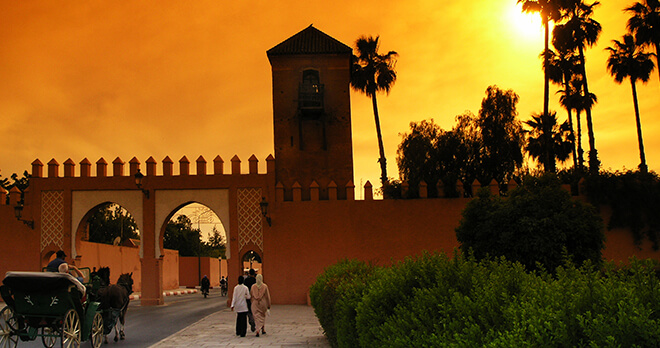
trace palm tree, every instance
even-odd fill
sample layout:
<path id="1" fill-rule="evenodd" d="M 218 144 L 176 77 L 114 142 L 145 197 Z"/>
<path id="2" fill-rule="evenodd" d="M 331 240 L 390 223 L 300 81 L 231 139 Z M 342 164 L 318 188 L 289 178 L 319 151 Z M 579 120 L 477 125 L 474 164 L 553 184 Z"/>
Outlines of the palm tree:
<path id="1" fill-rule="evenodd" d="M 382 55 L 378 53 L 379 43 L 379 37 L 374 38 L 370 36 L 360 36 L 356 42 L 356 46 L 358 55 L 353 55 L 350 83 L 353 89 L 363 93 L 372 99 L 372 103 L 379 147 L 380 155 L 379 161 L 381 169 L 381 182 L 384 186 L 388 181 L 386 161 L 381 131 L 376 97 L 377 93 L 384 91 L 387 95 L 396 80 L 396 73 L 394 69 L 396 58 L 398 54 L 394 51 L 390 51 L 386 54 Z"/>
<path id="2" fill-rule="evenodd" d="M 617 83 L 621 83 L 624 79 L 629 78 L 631 82 L 635 114 L 640 155 L 640 171 L 644 173 L 648 172 L 648 168 L 646 164 L 639 111 L 638 100 L 636 88 L 636 81 L 638 80 L 647 83 L 655 66 L 651 58 L 653 54 L 643 52 L 641 47 L 637 45 L 632 35 L 627 34 L 623 36 L 623 41 L 613 40 L 615 46 L 606 48 L 610 51 L 610 56 L 608 59 L 608 69 Z"/>
<path id="3" fill-rule="evenodd" d="M 546 68 L 549 65 L 547 53 L 549 52 L 549 24 L 550 20 L 555 21 L 560 18 L 560 14 L 554 0 L 517 0 L 517 3 L 522 3 L 522 10 L 529 13 L 538 12 L 541 16 L 544 29 L 544 61 L 543 65 L 544 69 L 544 96 L 543 113 L 544 117 L 549 115 L 549 77 Z M 550 164 L 555 162 L 553 161 L 550 153 L 546 153 L 543 160 L 544 166 L 547 169 Z M 549 130 L 545 130 L 544 134 L 549 134 Z M 544 139 L 544 141 L 549 142 L 549 139 Z M 548 125 L 548 122 L 543 123 Z"/>
<path id="4" fill-rule="evenodd" d="M 583 78 L 582 83 L 583 96 L 591 96 L 588 87 L 585 64 L 584 48 L 588 46 L 591 47 L 596 43 L 602 29 L 600 24 L 592 18 L 594 8 L 600 4 L 598 1 L 588 5 L 581 0 L 565 0 L 562 4 L 563 17 L 568 20 L 566 22 L 555 26 L 553 33 L 553 42 L 556 47 L 563 49 L 577 51 L 580 64 L 579 71 Z M 586 110 L 587 129 L 589 138 L 589 168 L 592 173 L 597 173 L 599 169 L 600 165 L 595 144 L 595 139 L 591 111 L 591 107 L 587 107 Z M 588 103 L 588 106 L 594 105 L 592 103 Z"/>
<path id="5" fill-rule="evenodd" d="M 643 2 L 637 2 L 633 5 L 625 9 L 625 11 L 631 13 L 632 17 L 628 19 L 627 27 L 629 31 L 635 35 L 635 39 L 637 44 L 645 46 L 655 46 L 656 61 L 660 67 L 658 60 L 660 55 L 660 0 L 643 0 Z M 660 76 L 660 68 L 659 70 L 659 78 Z"/>
<path id="6" fill-rule="evenodd" d="M 583 152 L 581 138 L 582 131 L 581 130 L 581 113 L 585 108 L 585 99 L 581 94 L 581 86 L 582 84 L 580 75 L 574 75 L 570 80 L 567 88 L 558 92 L 561 93 L 560 100 L 560 104 L 568 110 L 575 110 L 576 114 L 576 128 L 574 133 L 575 143 L 573 157 L 574 155 L 574 164 L 578 171 L 582 172 L 584 160 L 583 159 Z M 591 93 L 591 104 L 595 103 L 596 99 L 595 95 Z"/>
<path id="7" fill-rule="evenodd" d="M 578 72 L 578 60 L 576 54 L 572 51 L 563 51 L 559 50 L 556 52 L 550 50 L 546 53 L 548 56 L 546 71 L 549 76 L 550 81 L 558 85 L 562 85 L 564 89 L 558 92 L 564 92 L 560 100 L 560 104 L 567 110 L 568 116 L 568 124 L 570 129 L 570 133 L 575 137 L 571 110 L 575 109 L 571 102 L 571 98 L 564 97 L 576 92 L 571 85 L 571 80 L 573 80 Z M 572 150 L 574 168 L 578 168 L 578 161 L 575 144 Z"/>
<path id="8" fill-rule="evenodd" d="M 539 114 L 533 114 L 532 119 L 524 122 L 527 125 L 531 127 L 531 131 L 525 131 L 528 135 L 526 150 L 530 156 L 540 162 L 541 157 L 549 152 L 553 157 L 553 166 L 556 159 L 562 163 L 569 158 L 573 149 L 574 138 L 569 127 L 568 120 L 559 125 L 557 123 L 556 112 L 552 112 L 549 116 L 544 118 Z M 543 141 L 545 129 L 550 129 L 551 131 L 547 138 L 551 139 L 549 148 L 544 148 L 546 143 Z M 544 125 L 544 120 L 548 120 L 550 124 Z M 549 168 L 544 168 L 546 172 Z"/>

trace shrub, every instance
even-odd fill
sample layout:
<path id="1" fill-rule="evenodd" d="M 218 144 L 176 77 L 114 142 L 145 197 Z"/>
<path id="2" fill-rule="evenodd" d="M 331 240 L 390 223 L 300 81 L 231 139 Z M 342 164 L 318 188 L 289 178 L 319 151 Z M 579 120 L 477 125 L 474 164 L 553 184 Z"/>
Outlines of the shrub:
<path id="1" fill-rule="evenodd" d="M 339 301 L 345 296 L 350 297 L 359 296 L 358 287 L 350 285 L 361 282 L 373 272 L 374 267 L 361 261 L 345 259 L 336 264 L 325 269 L 323 273 L 318 277 L 316 282 L 310 288 L 310 299 L 313 307 L 326 336 L 333 347 L 338 347 L 336 322 L 337 314 L 337 307 L 338 303 L 351 303 L 350 298 L 343 301 Z M 343 320 L 347 320 L 350 316 L 349 310 L 343 306 L 341 313 Z M 351 331 L 342 325 L 342 332 Z"/>
<path id="2" fill-rule="evenodd" d="M 357 323 L 361 347 L 406 347 L 419 346 L 423 347 L 456 344 L 462 345 L 460 337 L 470 337 L 474 344 L 480 345 L 487 342 L 488 337 L 483 335 L 482 327 L 495 328 L 502 324 L 502 311 L 504 304 L 519 293 L 524 285 L 526 275 L 521 265 L 509 263 L 503 260 L 480 263 L 472 258 L 465 260 L 460 255 L 450 259 L 443 254 L 437 255 L 424 254 L 419 259 L 409 259 L 383 272 L 378 280 L 374 281 L 358 308 Z"/>
<path id="3" fill-rule="evenodd" d="M 650 260 L 631 260 L 629 266 L 617 268 L 608 263 L 602 270 L 586 262 L 579 267 L 569 262 L 558 268 L 553 274 L 543 271 L 528 273 L 520 263 L 512 263 L 503 258 L 492 260 L 476 260 L 472 255 L 449 258 L 443 254 L 427 254 L 408 259 L 388 268 L 373 268 L 357 261 L 343 261 L 339 264 L 328 268 L 314 285 L 313 305 L 319 316 L 318 306 L 328 304 L 319 301 L 319 286 L 329 284 L 328 280 L 346 279 L 336 283 L 333 295 L 323 299 L 335 301 L 326 312 L 325 321 L 329 312 L 334 313 L 333 322 L 336 328 L 333 346 L 348 347 L 485 347 L 549 346 L 556 347 L 617 346 L 634 347 L 656 346 L 660 339 L 660 281 L 655 273 L 659 262 Z"/>
<path id="4" fill-rule="evenodd" d="M 612 209 L 612 214 L 608 226 L 610 228 L 629 228 L 633 234 L 635 242 L 639 244 L 647 237 L 652 243 L 655 250 L 660 248 L 660 206 L 660 178 L 655 172 L 647 173 L 628 171 L 626 172 L 603 172 L 587 177 L 584 186 L 590 201 L 595 205 L 609 205 Z"/>
<path id="5" fill-rule="evenodd" d="M 463 253 L 471 250 L 478 259 L 503 256 L 508 260 L 520 262 L 530 270 L 536 269 L 538 264 L 546 269 L 553 270 L 563 263 L 567 253 L 577 264 L 589 260 L 595 264 L 599 264 L 604 241 L 601 219 L 593 207 L 571 198 L 570 194 L 561 188 L 556 176 L 547 175 L 539 178 L 527 177 L 522 186 L 512 191 L 508 198 L 495 197 L 486 189 L 480 190 L 477 198 L 468 203 L 456 232 Z"/>

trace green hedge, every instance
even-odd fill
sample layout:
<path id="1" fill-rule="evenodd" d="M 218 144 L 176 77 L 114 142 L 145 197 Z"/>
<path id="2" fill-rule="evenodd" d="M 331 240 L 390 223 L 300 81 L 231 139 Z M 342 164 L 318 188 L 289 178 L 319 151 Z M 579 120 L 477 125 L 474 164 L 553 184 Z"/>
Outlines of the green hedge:
<path id="1" fill-rule="evenodd" d="M 425 254 L 415 258 L 410 258 L 391 267 L 374 268 L 358 261 L 344 261 L 327 269 L 318 279 L 310 291 L 314 308 L 327 336 L 333 347 L 458 347 L 561 346 L 567 347 L 608 346 L 643 347 L 656 345 L 660 340 L 660 284 L 655 272 L 658 262 L 647 260 L 632 260 L 629 266 L 622 268 L 606 265 L 604 269 L 597 269 L 587 264 L 579 268 L 569 263 L 550 274 L 543 271 L 527 273 L 522 265 L 501 259 L 478 261 L 471 257 L 456 256 L 451 259 L 443 254 Z"/>
<path id="2" fill-rule="evenodd" d="M 342 334 L 341 342 L 346 342 L 345 347 L 356 346 L 350 344 L 356 335 L 354 322 L 355 312 L 355 304 L 361 299 L 365 284 L 370 282 L 375 268 L 363 262 L 355 260 L 343 260 L 338 263 L 326 269 L 317 279 L 310 289 L 310 295 L 311 303 L 327 338 L 333 347 L 339 347 L 337 333 L 338 329 Z"/>

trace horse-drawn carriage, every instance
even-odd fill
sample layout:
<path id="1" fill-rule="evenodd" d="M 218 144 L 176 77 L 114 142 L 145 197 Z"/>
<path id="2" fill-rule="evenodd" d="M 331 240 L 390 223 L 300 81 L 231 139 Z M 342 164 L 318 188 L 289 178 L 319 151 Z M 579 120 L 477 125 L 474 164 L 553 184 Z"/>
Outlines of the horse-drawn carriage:
<path id="1" fill-rule="evenodd" d="M 87 293 L 87 288 L 69 274 L 44 272 L 8 272 L 0 289 L 0 293 L 6 305 L 0 312 L 0 348 L 16 346 L 19 340 L 30 341 L 40 336 L 45 347 L 53 347 L 60 338 L 61 347 L 79 347 L 82 341 L 90 340 L 93 347 L 101 347 L 103 340 L 103 318 L 99 303 L 92 299 L 92 294 Z"/>

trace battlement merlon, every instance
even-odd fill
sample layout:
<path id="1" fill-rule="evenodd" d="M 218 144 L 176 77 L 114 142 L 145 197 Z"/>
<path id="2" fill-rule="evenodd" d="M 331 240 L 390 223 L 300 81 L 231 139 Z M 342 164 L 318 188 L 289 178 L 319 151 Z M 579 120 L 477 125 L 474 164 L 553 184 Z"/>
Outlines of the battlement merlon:
<path id="1" fill-rule="evenodd" d="M 112 163 L 112 177 L 125 177 L 125 163 L 121 158 L 117 157 Z M 60 174 L 60 164 L 53 158 L 47 164 L 47 175 L 45 178 L 58 178 Z M 91 162 L 85 157 L 80 163 L 79 177 L 84 178 L 92 177 L 91 168 Z M 96 163 L 96 177 L 108 177 L 108 163 L 104 158 L 100 158 Z M 196 160 L 196 176 L 204 176 L 209 175 L 207 172 L 207 162 L 201 154 Z M 63 177 L 68 178 L 75 177 L 75 162 L 69 158 L 63 164 Z M 163 159 L 161 176 L 165 177 L 173 176 L 173 162 L 168 156 Z M 187 176 L 192 175 L 190 172 L 190 162 L 185 155 L 179 161 L 179 176 Z M 32 171 L 31 176 L 34 178 L 44 178 L 43 164 L 38 158 L 32 164 Z M 220 156 L 216 156 L 213 161 L 213 175 L 224 175 L 224 161 Z M 157 176 L 157 163 L 153 157 L 149 157 L 146 162 L 146 176 Z M 253 154 L 248 160 L 248 173 L 244 175 L 258 175 L 258 158 Z M 236 154 L 231 160 L 231 175 L 241 175 L 241 160 Z M 141 162 L 134 156 L 129 162 L 129 169 L 128 176 L 134 176 L 140 168 Z M 266 174 L 275 174 L 275 158 L 270 154 L 266 159 Z"/>

